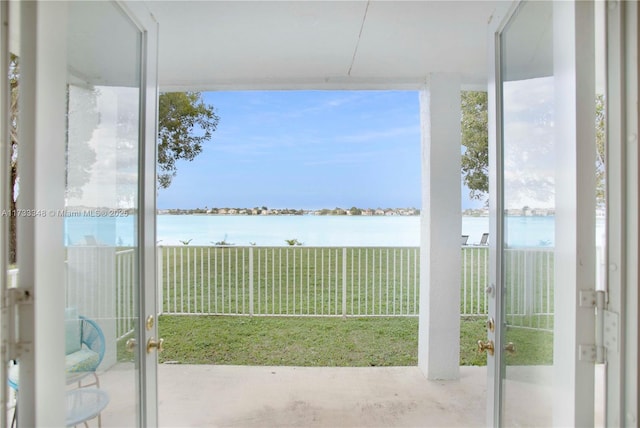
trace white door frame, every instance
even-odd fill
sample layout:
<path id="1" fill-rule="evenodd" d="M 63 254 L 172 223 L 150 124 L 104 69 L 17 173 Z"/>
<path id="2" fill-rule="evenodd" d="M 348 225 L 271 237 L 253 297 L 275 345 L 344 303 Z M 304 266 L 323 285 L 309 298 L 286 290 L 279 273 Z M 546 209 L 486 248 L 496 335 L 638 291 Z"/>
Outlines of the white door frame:
<path id="1" fill-rule="evenodd" d="M 18 395 L 20 409 L 19 426 L 64 426 L 66 417 L 64 362 L 64 318 L 65 292 L 63 217 L 45 214 L 65 211 L 65 166 L 67 85 L 67 2 L 1 2 L 0 18 L 16 17 L 10 8 L 20 8 L 19 24 L 12 19 L 9 30 L 3 25 L 1 36 L 2 59 L 0 67 L 7 76 L 9 48 L 9 33 L 19 35 L 20 77 L 20 145 L 20 194 L 18 209 L 43 214 L 18 216 L 18 294 L 27 302 L 16 306 L 18 330 L 15 344 L 9 344 L 3 356 L 3 367 L 8 359 L 19 358 L 20 384 Z M 149 330 L 144 329 L 146 314 L 156 314 L 155 283 L 155 178 L 157 122 L 157 47 L 158 25 L 141 2 L 116 2 L 142 32 L 142 50 L 140 120 L 139 209 L 137 226 L 139 250 L 139 332 L 137 352 L 139 360 L 139 426 L 157 426 L 156 352 L 147 353 L 144 345 L 151 336 L 157 337 L 156 324 Z M 7 132 L 8 108 L 8 94 L 0 91 L 3 136 L 0 157 L 2 164 L 7 166 L 9 153 Z M 3 217 L 0 233 L 2 244 L 0 269 L 7 270 L 7 218 Z M 8 209 L 8 178 L 3 170 L 1 208 Z M 0 376 L 3 400 L 7 399 L 6 366 Z M 8 332 L 7 314 L 3 313 L 3 340 Z M 3 292 L 7 288 L 3 280 Z"/>
<path id="2" fill-rule="evenodd" d="M 0 163 L 3 167 L 0 171 L 0 211 L 8 214 L 10 207 L 10 174 L 4 169 L 10 165 L 10 140 L 9 125 L 10 97 L 8 89 L 9 63 L 9 2 L 0 2 L 0 22 L 7 22 L 7 25 L 0 26 L 0 76 L 4 76 L 0 81 Z M 8 268 L 9 224 L 9 216 L 3 214 L 0 218 L 0 272 L 7 272 Z M 9 397 L 8 376 L 7 371 L 8 367 L 6 363 L 9 359 L 6 345 L 1 350 L 0 385 L 0 403 L 8 403 Z M 7 336 L 8 314 L 3 304 L 0 313 L 0 343 L 4 344 Z M 0 281 L 0 298 L 4 301 L 8 287 L 8 281 Z M 7 418 L 0 418 L 0 428 L 7 428 Z"/>
<path id="3" fill-rule="evenodd" d="M 609 1 L 606 8 L 607 32 L 607 84 L 606 88 L 607 112 L 607 259 L 606 283 L 608 295 L 606 313 L 609 318 L 618 321 L 618 327 L 605 331 L 606 357 L 606 426 L 638 426 L 638 319 L 639 296 L 638 291 L 639 238 L 638 225 L 640 212 L 638 205 L 639 184 L 638 167 L 640 158 L 638 150 L 638 78 L 638 29 L 640 14 L 637 2 L 625 2 Z"/>
<path id="4" fill-rule="evenodd" d="M 141 2 L 132 1 L 120 3 L 142 33 L 141 91 L 140 106 L 140 140 L 139 155 L 138 220 L 137 227 L 139 280 L 137 341 L 137 357 L 140 364 L 138 386 L 141 409 L 139 426 L 149 427 L 158 426 L 157 359 L 157 352 L 147 352 L 147 343 L 151 340 L 158 340 L 157 321 L 156 277 L 157 273 L 156 240 L 156 160 L 158 101 L 158 23 Z M 150 316 L 154 320 L 152 324 L 146 323 Z"/>
<path id="5" fill-rule="evenodd" d="M 502 108 L 501 67 L 501 53 L 500 35 L 520 1 L 515 1 L 510 3 L 506 3 L 496 10 L 488 26 L 488 73 L 487 77 L 488 105 L 489 168 L 489 195 L 499 195 L 503 194 L 502 139 L 502 117 L 500 113 Z M 489 261 L 494 260 L 489 265 L 489 287 L 486 291 L 488 296 L 488 316 L 493 319 L 495 327 L 503 324 L 501 307 L 502 303 L 502 295 L 499 291 L 498 286 L 499 276 L 502 271 L 502 253 L 498 248 L 498 243 L 503 242 L 504 226 L 500 214 L 504 211 L 502 198 L 494 197 L 488 199 L 490 211 L 489 218 Z M 493 355 L 487 354 L 487 405 L 486 410 L 487 426 L 498 426 L 502 409 L 501 403 L 502 389 L 502 353 L 498 352 Z M 498 328 L 493 331 L 487 329 L 487 340 L 493 341 L 495 348 L 502 349 L 502 341 Z"/>
<path id="6" fill-rule="evenodd" d="M 67 24 L 67 4 L 63 2 L 22 2 L 20 6 L 20 100 L 19 123 L 20 155 L 20 195 L 17 209 L 41 211 L 64 209 L 65 177 L 67 45 L 65 28 Z M 17 305 L 19 347 L 13 347 L 19 356 L 20 385 L 18 396 L 21 411 L 19 422 L 21 426 L 64 426 L 66 406 L 65 402 L 64 353 L 64 309 L 65 302 L 64 247 L 62 217 L 17 215 L 18 246 L 17 261 L 19 271 L 17 288 L 27 300 L 26 304 Z"/>
<path id="7" fill-rule="evenodd" d="M 595 293 L 595 29 L 595 12 L 593 2 L 573 2 L 554 2 L 553 7 L 553 26 L 556 127 L 556 228 L 554 310 L 554 370 L 553 425 L 558 426 L 594 426 L 595 358 L 584 354 L 595 346 L 595 307 L 581 302 L 582 297 Z"/>
<path id="8" fill-rule="evenodd" d="M 563 120 L 556 120 L 556 134 L 559 160 L 556 169 L 556 218 L 555 283 L 560 285 L 555 290 L 554 355 L 554 404 L 553 425 L 558 426 L 593 426 L 594 378 L 594 363 L 579 351 L 595 346 L 595 309 L 579 305 L 581 295 L 595 291 L 595 188 L 594 155 L 584 141 L 594 141 L 594 100 L 595 88 L 593 3 L 588 2 L 554 2 L 554 73 L 556 77 L 556 114 Z M 496 351 L 495 357 L 488 356 L 488 380 L 487 423 L 497 427 L 501 422 L 503 394 L 502 385 L 502 353 L 501 332 L 503 325 L 501 306 L 502 251 L 504 227 L 502 217 L 504 210 L 502 181 L 503 167 L 501 114 L 502 110 L 500 36 L 507 23 L 522 2 L 516 2 L 496 13 L 489 25 L 489 63 L 488 82 L 490 181 L 490 257 L 494 261 L 490 266 L 489 315 L 495 322 L 495 333 L 488 332 L 489 340 L 493 340 Z"/>

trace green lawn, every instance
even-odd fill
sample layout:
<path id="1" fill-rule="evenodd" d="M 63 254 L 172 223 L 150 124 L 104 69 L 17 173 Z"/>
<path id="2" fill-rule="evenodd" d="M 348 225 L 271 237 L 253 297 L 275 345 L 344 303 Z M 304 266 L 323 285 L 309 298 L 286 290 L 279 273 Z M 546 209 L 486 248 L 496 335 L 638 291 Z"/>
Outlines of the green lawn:
<path id="1" fill-rule="evenodd" d="M 172 361 L 193 364 L 276 365 L 299 366 L 400 366 L 417 364 L 417 318 L 357 318 L 353 319 L 325 318 L 255 317 L 192 316 L 162 316 L 159 322 L 160 334 L 166 341 L 167 347 L 160 357 L 161 362 Z"/>
<path id="2" fill-rule="evenodd" d="M 418 317 L 360 318 L 271 317 L 199 316 L 160 316 L 159 321 L 159 332 L 166 342 L 165 350 L 159 356 L 161 362 L 173 362 L 189 364 L 313 366 L 409 366 L 417 364 Z M 508 357 L 508 364 L 551 364 L 552 334 L 547 332 L 521 329 L 509 329 L 508 338 L 520 348 L 516 355 Z M 477 352 L 477 340 L 486 338 L 484 318 L 461 318 L 461 342 L 460 365 L 486 365 L 486 356 Z M 124 351 L 125 338 L 119 342 L 119 357 L 129 361 L 133 355 Z"/>
<path id="3" fill-rule="evenodd" d="M 159 332 L 166 342 L 165 350 L 159 356 L 159 361 L 189 364 L 316 366 L 409 366 L 417 364 L 418 317 L 369 317 L 365 318 L 305 317 L 187 316 L 163 316 L 159 317 Z M 552 362 L 553 337 L 549 332 L 509 327 L 506 339 L 515 343 L 518 349 L 515 355 L 507 355 L 507 363 L 517 365 L 548 364 Z M 461 336 L 460 365 L 486 365 L 486 355 L 477 352 L 477 340 L 486 338 L 485 318 L 461 318 L 460 326 Z M 132 354 L 124 350 L 125 337 L 118 342 L 118 353 L 120 361 L 132 359 Z"/>
<path id="4" fill-rule="evenodd" d="M 183 312 L 197 315 L 164 315 L 159 318 L 160 336 L 166 340 L 166 349 L 160 356 L 160 363 L 314 366 L 404 366 L 417 364 L 418 317 L 365 317 L 366 314 L 387 315 L 391 313 L 415 314 L 418 310 L 419 251 L 413 248 L 329 248 L 297 247 L 268 248 L 254 247 L 184 247 L 166 247 L 162 260 L 164 310 L 170 312 Z M 545 252 L 534 253 L 513 251 L 508 258 L 511 287 L 507 296 L 508 323 L 507 340 L 516 344 L 517 354 L 507 356 L 507 364 L 548 364 L 552 362 L 552 334 L 541 329 L 553 329 L 551 272 L 553 268 Z M 487 247 L 463 248 L 461 296 L 461 313 L 486 314 L 486 295 L 484 291 L 488 272 Z M 477 341 L 486 338 L 485 316 L 463 317 L 460 321 L 460 365 L 486 365 L 486 355 L 477 352 Z M 298 316 L 304 314 L 340 315 L 344 307 L 351 318 Z M 251 307 L 256 314 L 291 315 L 286 317 L 236 316 L 231 314 L 248 314 Z M 126 338 L 120 341 L 119 355 L 126 359 L 132 356 L 120 351 Z M 528 283 L 541 284 L 535 287 L 523 287 Z"/>

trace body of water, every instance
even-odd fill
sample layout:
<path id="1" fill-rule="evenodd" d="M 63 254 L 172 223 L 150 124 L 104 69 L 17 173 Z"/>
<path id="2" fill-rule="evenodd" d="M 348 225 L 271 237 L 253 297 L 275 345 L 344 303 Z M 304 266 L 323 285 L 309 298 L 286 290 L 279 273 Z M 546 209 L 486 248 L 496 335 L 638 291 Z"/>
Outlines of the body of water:
<path id="1" fill-rule="evenodd" d="M 190 241 L 189 245 L 211 245 L 222 240 L 236 245 L 285 246 L 287 239 L 296 239 L 307 246 L 420 246 L 420 216 L 249 216 L 169 215 L 159 215 L 157 225 L 157 239 L 160 245 L 182 245 L 182 241 Z M 135 239 L 133 216 L 121 218 L 66 218 L 66 240 L 68 245 L 84 243 L 88 236 L 93 237 L 100 243 L 110 245 L 131 246 Z M 507 242 L 512 247 L 554 246 L 554 217 L 510 217 L 508 221 Z M 468 244 L 480 243 L 482 234 L 489 231 L 489 219 L 485 217 L 463 217 L 461 234 L 469 235 Z M 601 239 L 604 230 L 603 219 L 598 219 L 597 240 Z"/>

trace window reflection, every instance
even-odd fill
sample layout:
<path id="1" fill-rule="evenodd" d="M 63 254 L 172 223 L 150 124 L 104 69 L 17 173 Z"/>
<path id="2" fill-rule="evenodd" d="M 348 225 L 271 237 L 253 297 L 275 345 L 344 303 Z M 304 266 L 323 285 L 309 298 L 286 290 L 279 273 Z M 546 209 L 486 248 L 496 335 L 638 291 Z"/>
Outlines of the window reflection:
<path id="1" fill-rule="evenodd" d="M 136 300 L 138 293 L 136 224 L 138 197 L 139 118 L 140 98 L 140 33 L 116 3 L 109 2 L 70 2 L 69 8 L 68 43 L 68 81 L 65 226 L 66 262 L 66 306 L 67 360 L 76 360 L 77 366 L 66 369 L 80 379 L 68 382 L 68 417 L 87 403 L 100 409 L 100 426 L 135 426 L 137 422 L 137 366 L 134 362 L 134 354 L 126 350 L 126 342 L 133 337 L 138 316 Z M 82 335 L 90 331 L 90 340 L 84 340 Z M 88 364 L 97 356 L 98 366 Z"/>

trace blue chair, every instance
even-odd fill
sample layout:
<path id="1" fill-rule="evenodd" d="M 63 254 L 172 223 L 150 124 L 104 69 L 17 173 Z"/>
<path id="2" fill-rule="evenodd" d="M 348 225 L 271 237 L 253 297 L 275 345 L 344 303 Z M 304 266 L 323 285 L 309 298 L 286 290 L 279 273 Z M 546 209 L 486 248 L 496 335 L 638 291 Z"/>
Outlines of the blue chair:
<path id="1" fill-rule="evenodd" d="M 75 309 L 69 308 L 65 312 L 65 369 L 67 386 L 77 382 L 78 388 L 85 388 L 91 386 L 100 387 L 99 378 L 96 371 L 104 357 L 106 345 L 103 332 L 96 322 L 83 316 L 77 316 Z M 8 383 L 11 388 L 18 392 L 19 382 L 19 370 L 17 364 L 13 364 L 9 367 L 8 378 Z M 83 380 L 88 376 L 93 376 L 92 381 L 83 384 Z M 15 411 L 12 426 L 18 418 Z M 101 425 L 101 418 L 98 414 L 99 426 Z"/>
<path id="2" fill-rule="evenodd" d="M 72 352 L 67 352 L 65 359 L 65 366 L 67 385 L 77 381 L 79 387 L 84 387 L 94 385 L 99 386 L 99 379 L 96 373 L 98 367 L 104 358 L 105 348 L 105 340 L 103 332 L 96 322 L 80 315 L 78 319 L 80 326 L 80 348 Z M 82 379 L 89 375 L 93 375 L 94 379 L 93 383 L 85 384 L 81 384 Z"/>

